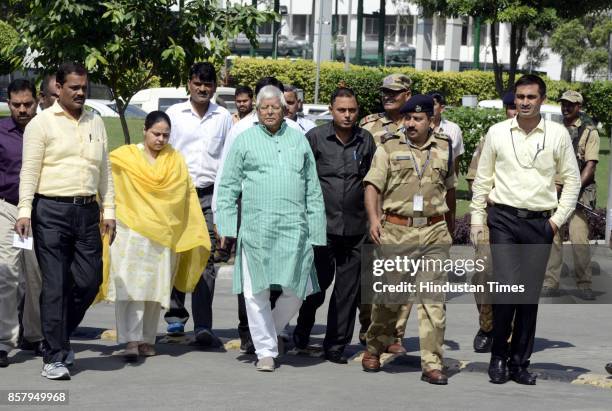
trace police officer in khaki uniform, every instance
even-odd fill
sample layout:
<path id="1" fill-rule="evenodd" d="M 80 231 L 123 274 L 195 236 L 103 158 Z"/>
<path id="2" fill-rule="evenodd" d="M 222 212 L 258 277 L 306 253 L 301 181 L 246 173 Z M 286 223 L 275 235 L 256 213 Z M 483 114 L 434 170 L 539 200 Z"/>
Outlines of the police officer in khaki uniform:
<path id="1" fill-rule="evenodd" d="M 403 126 L 403 116 L 399 111 L 411 97 L 411 82 L 410 78 L 403 74 L 396 73 L 385 77 L 382 86 L 380 87 L 382 103 L 385 111 L 381 113 L 372 114 L 365 117 L 360 121 L 359 126 L 372 134 L 377 145 L 380 145 L 382 141 L 391 137 Z M 406 351 L 402 345 L 407 320 L 409 316 L 411 305 L 407 304 L 402 306 L 402 310 L 397 323 L 396 332 L 396 338 L 394 343 L 388 347 L 388 352 L 393 353 L 405 353 Z M 361 326 L 359 336 L 361 343 L 365 345 L 365 333 L 369 326 L 371 318 L 371 305 L 362 304 L 360 307 L 359 320 Z"/>
<path id="2" fill-rule="evenodd" d="M 581 176 L 581 190 L 576 209 L 568 221 L 569 231 L 569 237 L 572 244 L 577 285 L 580 297 L 586 300 L 595 300 L 591 287 L 591 260 L 588 239 L 589 230 L 587 216 L 585 209 L 594 209 L 596 196 L 595 173 L 600 144 L 600 139 L 597 129 L 591 124 L 580 118 L 580 111 L 583 101 L 582 94 L 570 90 L 563 93 L 560 100 L 564 124 L 569 132 L 571 137 Z M 559 281 L 562 264 L 562 238 L 559 230 L 555 236 L 545 276 L 542 295 L 549 297 L 559 295 Z"/>
<path id="3" fill-rule="evenodd" d="M 451 141 L 447 136 L 433 133 L 433 100 L 431 96 L 415 95 L 400 109 L 405 116 L 404 121 L 405 133 L 399 132 L 391 137 L 383 139 L 375 154 L 371 168 L 364 180 L 365 187 L 365 201 L 370 227 L 370 236 L 375 244 L 408 246 L 439 245 L 451 246 L 449 227 L 454 225 L 456 176 L 453 169 Z M 432 384 L 447 385 L 447 378 L 443 371 L 442 350 L 445 328 L 445 309 L 443 297 L 439 295 L 431 304 L 418 303 L 419 336 L 421 352 L 422 380 Z M 380 367 L 380 356 L 389 344 L 394 342 L 397 319 L 401 309 L 400 304 L 373 304 L 372 309 L 372 322 L 366 334 L 367 348 L 362 360 L 362 366 L 365 371 L 378 371 Z M 446 274 L 442 272 L 430 273 L 417 273 L 417 281 L 423 280 L 444 281 Z M 448 258 L 448 249 L 445 250 L 441 258 Z M 379 196 L 382 200 L 382 211 L 379 206 Z"/>
<path id="4" fill-rule="evenodd" d="M 475 352 L 484 353 L 490 351 L 492 342 L 493 316 L 490 296 L 486 294 L 478 293 L 475 294 L 476 304 L 479 315 L 479 329 L 473 341 L 473 347 Z M 482 240 L 475 246 L 475 258 L 489 262 L 491 261 L 491 256 L 489 242 L 489 231 L 487 226 L 484 226 Z M 474 152 L 469 167 L 468 172 L 465 178 L 468 183 L 470 191 L 476 175 L 478 164 L 484 143 L 484 137 L 481 139 Z M 514 100 L 514 93 L 509 92 L 504 95 L 502 99 L 507 119 L 513 118 L 516 114 L 516 106 Z M 486 270 L 474 274 L 472 281 L 473 284 L 486 286 L 487 281 L 490 281 L 490 266 L 487 264 Z"/>

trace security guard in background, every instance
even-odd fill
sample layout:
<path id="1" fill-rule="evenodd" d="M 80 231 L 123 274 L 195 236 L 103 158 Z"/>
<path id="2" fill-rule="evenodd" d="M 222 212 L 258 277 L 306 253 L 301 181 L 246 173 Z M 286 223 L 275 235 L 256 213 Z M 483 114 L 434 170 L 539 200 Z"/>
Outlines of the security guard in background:
<path id="1" fill-rule="evenodd" d="M 490 298 L 487 294 L 477 293 L 475 295 L 477 309 L 479 313 L 479 329 L 473 341 L 473 347 L 475 352 L 482 353 L 489 352 L 491 348 L 492 340 L 493 319 L 492 308 Z M 491 257 L 489 242 L 489 230 L 485 225 L 482 239 L 475 248 L 475 258 L 482 260 L 487 261 L 487 269 L 479 273 L 475 273 L 472 279 L 472 283 L 476 285 L 486 285 L 486 282 L 491 280 L 490 275 L 491 274 L 489 264 Z M 484 143 L 484 136 L 480 141 L 473 154 L 469 167 L 468 172 L 465 178 L 468 183 L 471 192 L 472 183 L 475 178 L 478 164 Z M 502 99 L 507 119 L 513 118 L 516 114 L 516 106 L 514 100 L 514 93 L 509 92 L 504 95 Z"/>
<path id="2" fill-rule="evenodd" d="M 394 135 L 399 129 L 403 127 L 403 116 L 399 111 L 411 97 L 411 82 L 410 78 L 403 74 L 396 73 L 385 77 L 380 88 L 381 94 L 381 100 L 385 111 L 381 113 L 372 114 L 365 117 L 360 121 L 359 126 L 372 134 L 377 145 L 381 145 L 381 140 L 384 140 Z M 411 305 L 407 304 L 402 307 L 402 311 L 396 327 L 396 338 L 394 344 L 388 347 L 389 353 L 405 353 L 406 351 L 402 345 L 407 321 L 410 313 Z M 371 305 L 362 304 L 360 307 L 359 320 L 361 326 L 359 336 L 360 342 L 365 345 L 365 333 L 369 327 L 371 314 Z"/>
<path id="3" fill-rule="evenodd" d="M 585 121 L 580 117 L 580 111 L 583 100 L 582 94 L 570 90 L 563 93 L 560 100 L 564 123 L 571 137 L 581 176 L 581 190 L 576 209 L 568 221 L 569 231 L 569 238 L 572 244 L 577 287 L 581 298 L 585 300 L 595 300 L 591 287 L 591 261 L 588 238 L 589 231 L 587 215 L 585 209 L 594 209 L 596 198 L 595 172 L 599 154 L 600 140 L 597 129 L 592 124 Z M 562 264 L 562 237 L 560 231 L 555 235 L 545 277 L 541 296 L 550 297 L 559 295 L 559 281 Z"/>
<path id="4" fill-rule="evenodd" d="M 405 115 L 404 122 L 405 132 L 397 132 L 393 136 L 383 139 L 375 154 L 371 168 L 364 180 L 365 188 L 365 203 L 370 225 L 370 236 L 375 244 L 410 246 L 441 245 L 446 246 L 452 243 L 449 228 L 454 226 L 455 210 L 455 188 L 457 183 L 452 160 L 452 146 L 448 136 L 433 133 L 433 100 L 431 96 L 415 95 L 402 108 L 400 112 Z M 448 380 L 443 371 L 442 355 L 445 327 L 445 308 L 442 295 L 431 304 L 417 303 L 422 372 L 422 380 L 432 384 L 445 385 Z M 362 360 L 362 366 L 365 371 L 378 371 L 380 367 L 380 356 L 394 340 L 396 323 L 402 306 L 398 304 L 373 304 L 372 309 L 372 322 L 366 334 L 367 348 Z M 438 272 L 422 274 L 417 272 L 417 282 L 421 274 L 425 280 L 443 281 L 447 273 Z M 379 196 L 382 201 L 382 211 L 379 205 Z"/>

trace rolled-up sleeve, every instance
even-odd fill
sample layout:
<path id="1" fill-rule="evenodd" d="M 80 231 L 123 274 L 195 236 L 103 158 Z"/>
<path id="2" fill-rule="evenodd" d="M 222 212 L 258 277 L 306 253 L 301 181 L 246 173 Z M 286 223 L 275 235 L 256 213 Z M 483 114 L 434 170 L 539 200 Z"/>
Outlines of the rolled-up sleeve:
<path id="1" fill-rule="evenodd" d="M 381 146 L 379 146 L 374 154 L 371 167 L 364 179 L 364 184 L 371 184 L 378 189 L 379 192 L 384 191 L 386 185 L 389 166 L 389 156 L 385 149 Z"/>

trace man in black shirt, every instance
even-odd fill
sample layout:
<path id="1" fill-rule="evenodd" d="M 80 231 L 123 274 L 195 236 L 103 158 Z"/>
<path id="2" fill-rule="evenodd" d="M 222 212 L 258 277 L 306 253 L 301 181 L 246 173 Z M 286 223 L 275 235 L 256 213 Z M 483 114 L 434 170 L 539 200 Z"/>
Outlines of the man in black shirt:
<path id="1" fill-rule="evenodd" d="M 310 130 L 306 135 L 315 157 L 318 174 L 325 202 L 327 221 L 327 246 L 315 248 L 315 264 L 321 292 L 309 296 L 302 305 L 294 332 L 293 338 L 298 350 L 307 348 L 311 331 L 315 321 L 315 312 L 325 301 L 325 291 L 331 284 L 335 276 L 336 280 L 329 305 L 326 334 L 323 346 L 326 359 L 336 363 L 347 364 L 347 359 L 343 355 L 344 348 L 351 340 L 355 323 L 356 311 L 360 297 L 361 248 L 367 233 L 367 217 L 364 205 L 364 195 L 363 180 L 369 169 L 376 147 L 373 137 L 369 132 L 356 126 L 358 115 L 358 103 L 354 92 L 350 88 L 339 87 L 332 95 L 330 109 L 333 121 Z"/>

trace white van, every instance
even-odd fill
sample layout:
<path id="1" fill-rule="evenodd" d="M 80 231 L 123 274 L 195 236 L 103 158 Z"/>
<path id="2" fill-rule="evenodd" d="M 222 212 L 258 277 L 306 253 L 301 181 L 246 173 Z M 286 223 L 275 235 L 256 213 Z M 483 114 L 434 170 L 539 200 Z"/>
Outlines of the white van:
<path id="1" fill-rule="evenodd" d="M 557 122 L 562 124 L 563 118 L 561 111 L 561 107 L 557 105 L 544 104 L 540 107 L 540 111 L 546 120 L 553 121 Z M 477 107 L 482 108 L 492 108 L 503 109 L 503 104 L 502 100 L 483 100 L 478 103 Z"/>
<path id="2" fill-rule="evenodd" d="M 169 107 L 174 104 L 187 101 L 189 97 L 186 88 L 182 87 L 178 88 L 166 87 L 160 88 L 151 88 L 138 91 L 130 100 L 130 104 L 139 107 L 148 113 L 156 110 L 165 111 Z M 218 87 L 212 101 L 227 108 L 231 112 L 236 111 L 234 96 L 235 89 L 227 87 Z"/>

